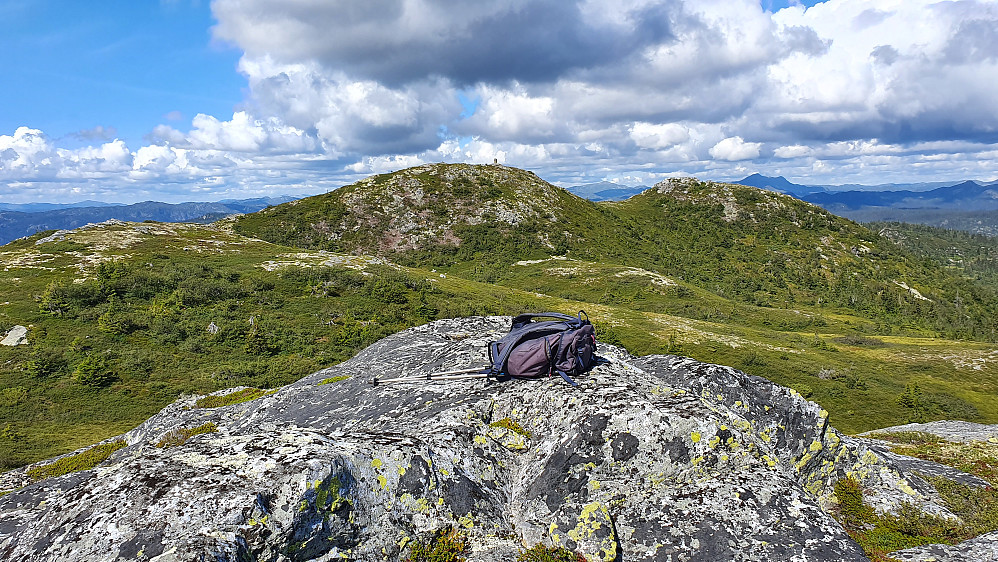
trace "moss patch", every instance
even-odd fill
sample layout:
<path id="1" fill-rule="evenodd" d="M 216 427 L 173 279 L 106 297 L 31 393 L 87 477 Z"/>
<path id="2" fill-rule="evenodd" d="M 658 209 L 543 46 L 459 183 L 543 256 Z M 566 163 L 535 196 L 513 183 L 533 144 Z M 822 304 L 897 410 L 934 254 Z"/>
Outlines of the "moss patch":
<path id="1" fill-rule="evenodd" d="M 196 406 L 200 408 L 215 408 L 237 404 L 254 400 L 272 392 L 266 390 L 255 388 L 245 388 L 245 389 L 222 395 L 206 396 L 197 400 Z"/>
<path id="2" fill-rule="evenodd" d="M 449 529 L 436 532 L 427 543 L 415 542 L 411 547 L 405 562 L 462 562 L 467 559 L 463 556 L 469 549 L 466 537 L 456 529 Z"/>
<path id="3" fill-rule="evenodd" d="M 156 445 L 159 448 L 166 448 L 183 445 L 188 439 L 196 435 L 217 432 L 217 426 L 214 422 L 209 422 L 193 428 L 179 428 L 166 433 Z"/>
<path id="4" fill-rule="evenodd" d="M 992 485 L 998 487 L 998 444 L 977 441 L 968 443 L 952 442 L 931 434 L 919 432 L 889 432 L 874 434 L 873 437 L 894 443 L 893 452 L 935 462 L 949 466 L 989 481 Z"/>
<path id="5" fill-rule="evenodd" d="M 345 506 L 352 506 L 352 500 L 339 494 L 343 483 L 336 477 L 328 481 L 327 485 L 317 485 L 315 503 L 317 511 L 323 512 L 325 518 L 330 514 L 334 513 Z"/>
<path id="6" fill-rule="evenodd" d="M 521 553 L 517 558 L 517 562 L 586 562 L 586 558 L 581 555 L 563 547 L 547 546 L 538 544 Z"/>
<path id="7" fill-rule="evenodd" d="M 27 476 L 35 481 L 93 468 L 100 464 L 109 458 L 113 452 L 126 446 L 125 440 L 117 440 L 112 442 L 99 444 L 78 454 L 64 457 L 50 464 L 33 467 L 26 471 Z"/>

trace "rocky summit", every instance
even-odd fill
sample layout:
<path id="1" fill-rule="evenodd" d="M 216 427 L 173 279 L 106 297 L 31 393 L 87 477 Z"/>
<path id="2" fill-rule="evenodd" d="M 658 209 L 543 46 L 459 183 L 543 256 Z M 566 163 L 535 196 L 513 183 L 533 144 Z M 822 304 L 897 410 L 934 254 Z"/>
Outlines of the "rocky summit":
<path id="1" fill-rule="evenodd" d="M 508 331 L 509 317 L 440 320 L 387 337 L 350 360 L 250 401 L 217 407 L 209 400 L 183 397 L 135 429 L 104 445 L 110 456 L 95 467 L 46 478 L 46 467 L 83 457 L 79 453 L 2 475 L 0 489 L 14 490 L 0 498 L 0 559 L 9 560 L 97 561 L 102 560 L 204 561 L 209 560 L 398 560 L 441 529 L 457 529 L 466 536 L 472 561 L 514 560 L 523 549 L 539 544 L 564 546 L 592 560 L 663 561 L 759 560 L 828 561 L 866 560 L 862 550 L 836 521 L 835 481 L 852 476 L 868 492 L 867 503 L 879 512 L 893 512 L 908 503 L 927 513 L 950 516 L 922 475 L 942 475 L 974 486 L 986 483 L 944 466 L 892 454 L 881 441 L 842 435 L 829 425 L 826 412 L 794 391 L 733 369 L 675 356 L 632 357 L 620 349 L 600 344 L 600 354 L 612 361 L 578 378 L 578 389 L 558 379 L 498 382 L 481 379 L 371 384 L 372 377 L 419 375 L 486 364 L 486 343 Z M 965 546 L 925 547 L 905 551 L 904 560 L 983 560 L 995 548 L 986 535 Z"/>

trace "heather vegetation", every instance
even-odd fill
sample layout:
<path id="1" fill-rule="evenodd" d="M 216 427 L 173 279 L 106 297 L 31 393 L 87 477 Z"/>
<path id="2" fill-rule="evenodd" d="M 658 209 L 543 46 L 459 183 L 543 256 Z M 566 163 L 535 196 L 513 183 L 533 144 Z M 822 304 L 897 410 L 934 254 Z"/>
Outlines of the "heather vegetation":
<path id="1" fill-rule="evenodd" d="M 0 247 L 0 330 L 29 325 L 29 345 L 0 348 L 0 467 L 13 467 L 83 447 L 130 429 L 182 394 L 206 394 L 238 386 L 249 387 L 234 398 L 247 399 L 345 359 L 386 334 L 439 318 L 542 310 L 587 311 L 595 321 L 600 341 L 623 345 L 635 354 L 674 353 L 732 366 L 794 388 L 829 411 L 832 424 L 846 431 L 860 431 L 907 422 L 946 418 L 998 423 L 998 376 L 993 345 L 996 299 L 993 286 L 967 265 L 940 261 L 937 243 L 917 249 L 793 199 L 747 187 L 680 181 L 620 203 L 593 204 L 547 184 L 531 174 L 506 167 L 428 167 L 374 178 L 340 190 L 242 217 L 232 231 L 228 222 L 212 225 L 119 224 L 79 230 L 48 241 L 46 232 Z"/>
<path id="2" fill-rule="evenodd" d="M 924 476 L 925 480 L 934 487 L 941 501 L 958 519 L 928 515 L 909 505 L 905 505 L 896 514 L 877 514 L 865 500 L 866 492 L 855 479 L 845 478 L 835 484 L 835 495 L 838 505 L 836 516 L 850 534 L 864 549 L 871 560 L 887 562 L 895 559 L 888 556 L 890 552 L 919 545 L 939 543 L 952 544 L 993 531 L 998 530 L 998 489 L 998 447 L 992 443 L 974 442 L 966 443 L 952 442 L 929 434 L 917 432 L 877 433 L 873 436 L 893 443 L 892 451 L 948 465 L 981 478 L 991 485 L 983 487 L 966 485 L 941 477 Z"/>
<path id="3" fill-rule="evenodd" d="M 526 306 L 473 294 L 457 294 L 437 288 L 424 277 L 383 265 L 369 265 L 364 272 L 351 265 L 325 265 L 323 256 L 299 264 L 287 249 L 245 239 L 206 227 L 170 227 L 169 232 L 134 237 L 136 225 L 121 225 L 73 233 L 78 239 L 35 244 L 46 232 L 0 248 L 0 280 L 7 288 L 0 311 L 0 331 L 17 324 L 29 326 L 29 345 L 0 348 L 0 465 L 9 468 L 67 452 L 128 430 L 182 394 L 203 394 L 235 386 L 250 386 L 246 391 L 201 399 L 199 407 L 216 407 L 261 396 L 266 388 L 274 388 L 349 357 L 365 346 L 396 331 L 440 317 L 521 311 Z M 108 248 L 107 241 L 130 240 L 126 248 Z"/>

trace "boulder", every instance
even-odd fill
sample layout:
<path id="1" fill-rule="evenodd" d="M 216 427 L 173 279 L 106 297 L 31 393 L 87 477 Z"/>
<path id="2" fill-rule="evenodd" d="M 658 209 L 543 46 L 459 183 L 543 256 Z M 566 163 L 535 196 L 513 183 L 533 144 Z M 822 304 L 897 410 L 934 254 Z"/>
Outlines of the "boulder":
<path id="1" fill-rule="evenodd" d="M 20 325 L 16 325 L 8 331 L 5 337 L 0 341 L 0 345 L 11 346 L 24 345 L 28 345 L 28 337 L 27 339 L 28 328 Z"/>
<path id="2" fill-rule="evenodd" d="M 468 538 L 470 561 L 508 561 L 533 544 L 562 545 L 595 560 L 660 561 L 866 561 L 862 551 L 830 514 L 835 510 L 834 483 L 848 474 L 870 491 L 869 501 L 879 511 L 891 511 L 908 502 L 927 512 L 947 515 L 930 486 L 915 473 L 939 466 L 909 458 L 903 466 L 877 441 L 841 435 L 828 424 L 827 413 L 792 390 L 736 370 L 676 356 L 631 357 L 622 349 L 600 344 L 600 353 L 612 361 L 579 378 L 575 389 L 558 378 L 501 382 L 475 379 L 371 385 L 372 376 L 421 374 L 486 365 L 486 343 L 508 330 L 509 318 L 444 319 L 385 338 L 344 363 L 318 372 L 256 400 L 218 408 L 199 408 L 194 397 L 179 400 L 120 438 L 126 444 L 96 468 L 34 482 L 24 469 L 0 475 L 0 489 L 14 490 L 0 498 L 0 558 L 7 560 L 93 561 L 110 560 L 200 561 L 205 560 L 401 560 L 413 541 L 425 541 L 437 530 L 457 528 Z M 216 429 L 171 447 L 157 447 L 169 433 L 210 424 Z"/>

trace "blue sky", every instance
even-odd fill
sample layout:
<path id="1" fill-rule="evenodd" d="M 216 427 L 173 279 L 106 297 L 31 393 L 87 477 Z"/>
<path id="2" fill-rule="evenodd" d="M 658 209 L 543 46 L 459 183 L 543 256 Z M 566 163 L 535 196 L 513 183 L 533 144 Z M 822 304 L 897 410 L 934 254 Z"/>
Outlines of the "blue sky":
<path id="1" fill-rule="evenodd" d="M 498 0 L 487 4 L 457 0 L 336 0 L 288 3 L 275 0 L 163 0 L 159 2 L 97 2 L 0 0 L 0 45 L 5 86 L 0 95 L 0 202 L 99 200 L 126 202 L 150 199 L 173 201 L 319 193 L 370 175 L 431 161 L 490 162 L 495 158 L 563 185 L 601 181 L 646 185 L 677 174 L 733 180 L 754 172 L 785 176 L 799 183 L 890 183 L 995 178 L 998 171 L 998 98 L 991 93 L 998 78 L 998 4 L 992 0 L 929 1 L 841 0 L 790 2 L 775 0 Z"/>
<path id="2" fill-rule="evenodd" d="M 0 50 L 5 53 L 3 65 L 6 83 L 15 87 L 0 88 L 0 107 L 8 108 L 0 114 L 0 131 L 7 134 L 24 125 L 61 137 L 98 128 L 113 128 L 129 144 L 141 142 L 154 126 L 164 121 L 190 120 L 195 114 L 231 115 L 233 108 L 243 100 L 246 81 L 235 69 L 242 51 L 211 39 L 212 16 L 208 2 L 158 2 L 140 1 L 92 2 L 33 0 L 0 2 Z"/>
<path id="3" fill-rule="evenodd" d="M 800 5 L 806 7 L 811 7 L 820 2 L 815 0 L 791 1 L 787 0 L 763 0 L 759 3 L 763 9 L 772 12 L 776 12 L 781 9 L 789 7 L 793 5 Z"/>

